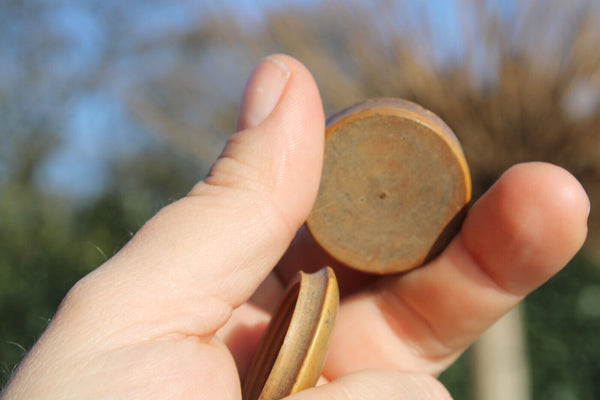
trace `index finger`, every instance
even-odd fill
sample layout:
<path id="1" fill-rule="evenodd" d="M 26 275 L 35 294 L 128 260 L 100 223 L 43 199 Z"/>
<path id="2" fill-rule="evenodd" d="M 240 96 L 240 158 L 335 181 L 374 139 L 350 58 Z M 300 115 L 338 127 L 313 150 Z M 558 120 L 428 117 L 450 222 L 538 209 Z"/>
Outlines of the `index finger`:
<path id="1" fill-rule="evenodd" d="M 402 275 L 383 277 L 363 290 L 343 300 L 324 373 L 330 379 L 360 369 L 376 367 L 434 373 L 440 373 L 480 334 L 524 297 L 561 269 L 578 251 L 586 237 L 589 200 L 579 182 L 565 170 L 548 164 L 530 163 L 513 167 L 474 205 L 459 234 L 439 257 L 423 267 Z"/>

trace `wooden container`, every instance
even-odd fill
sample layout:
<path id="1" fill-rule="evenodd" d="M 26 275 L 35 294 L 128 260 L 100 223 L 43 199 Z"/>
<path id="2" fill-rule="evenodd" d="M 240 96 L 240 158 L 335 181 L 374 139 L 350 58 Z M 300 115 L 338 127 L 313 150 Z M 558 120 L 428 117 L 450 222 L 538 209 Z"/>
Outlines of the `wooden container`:
<path id="1" fill-rule="evenodd" d="M 330 118 L 327 123 L 323 173 L 317 200 L 307 222 L 308 229 L 318 244 L 335 259 L 348 266 L 369 273 L 383 274 L 401 272 L 421 265 L 438 254 L 459 229 L 471 196 L 471 182 L 468 167 L 459 142 L 449 127 L 436 115 L 411 102 L 397 99 L 375 99 L 360 103 L 344 110 Z"/>
<path id="2" fill-rule="evenodd" d="M 300 272 L 296 278 L 289 286 L 278 308 L 266 329 L 252 361 L 242 389 L 242 399 L 247 400 L 278 400 L 301 390 L 315 386 L 320 375 L 325 359 L 338 308 L 339 296 L 337 282 L 332 269 L 327 267 L 312 274 Z"/>

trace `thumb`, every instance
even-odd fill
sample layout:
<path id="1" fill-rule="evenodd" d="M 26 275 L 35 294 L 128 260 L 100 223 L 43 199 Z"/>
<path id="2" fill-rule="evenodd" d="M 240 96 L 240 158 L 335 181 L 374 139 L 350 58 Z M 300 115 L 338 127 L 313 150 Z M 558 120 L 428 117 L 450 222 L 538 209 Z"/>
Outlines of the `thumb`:
<path id="1" fill-rule="evenodd" d="M 248 298 L 281 257 L 296 231 L 306 218 L 317 194 L 322 163 L 324 119 L 319 92 L 311 75 L 301 63 L 288 56 L 277 55 L 268 57 L 256 66 L 247 85 L 240 113 L 240 126 L 246 128 L 232 136 L 206 179 L 196 185 L 186 197 L 164 208 L 147 223 L 118 254 L 76 285 L 65 302 L 72 314 L 82 316 L 91 331 L 111 329 L 121 343 L 128 338 L 136 341 L 166 336 L 174 333 L 198 336 L 211 335 L 225 323 L 232 310 Z M 102 316 L 110 316 L 111 328 L 96 319 L 94 307 Z"/>

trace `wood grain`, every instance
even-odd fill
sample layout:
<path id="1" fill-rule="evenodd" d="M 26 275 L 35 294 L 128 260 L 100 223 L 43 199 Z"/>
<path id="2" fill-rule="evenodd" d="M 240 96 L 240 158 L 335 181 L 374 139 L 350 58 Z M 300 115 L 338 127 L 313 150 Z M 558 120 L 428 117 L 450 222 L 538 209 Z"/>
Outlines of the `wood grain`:
<path id="1" fill-rule="evenodd" d="M 317 200 L 307 222 L 308 229 L 320 246 L 334 258 L 346 265 L 365 272 L 381 274 L 401 272 L 421 265 L 438 254 L 459 229 L 471 196 L 471 182 L 468 167 L 460 145 L 454 133 L 439 117 L 415 104 L 400 99 L 374 99 L 355 105 L 334 116 L 328 121 L 322 179 Z"/>

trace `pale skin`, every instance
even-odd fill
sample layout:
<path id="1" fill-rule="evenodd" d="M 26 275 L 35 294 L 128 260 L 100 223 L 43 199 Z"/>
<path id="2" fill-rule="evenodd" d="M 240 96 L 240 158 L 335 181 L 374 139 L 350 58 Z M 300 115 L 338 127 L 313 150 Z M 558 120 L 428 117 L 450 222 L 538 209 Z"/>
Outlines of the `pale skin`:
<path id="1" fill-rule="evenodd" d="M 289 399 L 450 399 L 449 394 L 435 378 L 491 324 L 563 267 L 581 247 L 586 235 L 589 200 L 579 182 L 562 168 L 542 163 L 521 164 L 509 169 L 472 208 L 459 234 L 439 257 L 428 265 L 403 275 L 376 278 L 362 276 L 336 264 L 311 243 L 302 227 L 315 199 L 320 177 L 323 152 L 324 119 L 320 96 L 313 78 L 302 64 L 288 56 L 274 55 L 257 64 L 247 85 L 240 109 L 237 134 L 232 137 L 207 178 L 197 184 L 186 197 L 164 208 L 143 226 L 121 251 L 75 285 L 67 295 L 49 326 L 23 362 L 2 395 L 1 399 L 240 399 L 240 385 L 258 337 L 287 283 L 298 269 L 313 270 L 332 263 L 340 280 L 343 296 L 330 351 L 319 386 L 296 394 Z"/>

